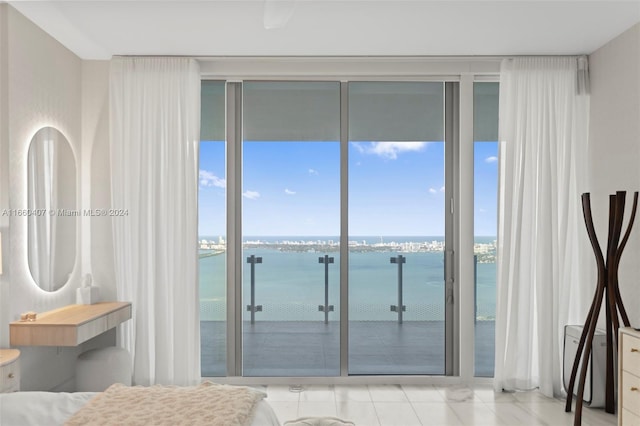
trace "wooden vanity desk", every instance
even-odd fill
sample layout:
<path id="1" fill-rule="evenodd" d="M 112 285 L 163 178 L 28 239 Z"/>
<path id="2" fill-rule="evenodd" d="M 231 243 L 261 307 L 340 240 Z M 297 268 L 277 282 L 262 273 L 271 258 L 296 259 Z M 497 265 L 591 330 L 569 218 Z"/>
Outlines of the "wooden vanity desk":
<path id="1" fill-rule="evenodd" d="M 89 305 L 70 305 L 50 311 L 38 314 L 35 321 L 15 321 L 10 323 L 10 346 L 76 346 L 130 319 L 132 315 L 131 302 L 103 302 Z"/>

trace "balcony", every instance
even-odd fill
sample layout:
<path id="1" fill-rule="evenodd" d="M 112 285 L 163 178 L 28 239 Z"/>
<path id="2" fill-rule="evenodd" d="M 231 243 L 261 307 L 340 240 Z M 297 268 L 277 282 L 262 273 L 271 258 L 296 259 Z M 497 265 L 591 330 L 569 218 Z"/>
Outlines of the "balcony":
<path id="1" fill-rule="evenodd" d="M 253 324 L 246 320 L 243 324 L 244 367 L 243 375 L 260 377 L 269 376 L 339 376 L 339 341 L 340 337 L 339 322 L 330 320 L 327 325 L 322 321 L 257 321 Z M 406 321 L 399 325 L 397 321 L 350 321 L 350 330 L 352 337 L 350 343 L 350 375 L 387 374 L 397 375 L 405 374 L 444 375 L 444 324 L 440 321 Z M 202 376 L 226 376 L 225 358 L 226 354 L 226 327 L 224 321 L 201 321 L 202 359 Z M 476 358 L 475 370 L 476 376 L 493 376 L 494 354 L 494 321 L 477 321 L 475 338 Z"/>

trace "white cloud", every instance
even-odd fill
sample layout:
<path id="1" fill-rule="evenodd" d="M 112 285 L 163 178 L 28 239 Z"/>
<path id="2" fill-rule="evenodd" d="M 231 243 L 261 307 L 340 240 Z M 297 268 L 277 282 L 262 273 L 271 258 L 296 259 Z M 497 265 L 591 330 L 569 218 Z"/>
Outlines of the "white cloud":
<path id="1" fill-rule="evenodd" d="M 310 168 L 308 171 L 309 174 L 312 175 L 319 175 L 319 172 L 317 170 Z"/>
<path id="2" fill-rule="evenodd" d="M 297 193 L 294 191 L 292 191 L 287 188 L 283 191 L 288 195 L 294 195 Z"/>
<path id="3" fill-rule="evenodd" d="M 260 197 L 260 196 L 259 192 L 255 191 L 250 191 L 248 190 L 243 193 L 243 195 L 244 197 L 254 200 Z"/>
<path id="4" fill-rule="evenodd" d="M 211 187 L 226 188 L 226 180 L 218 177 L 213 173 L 206 170 L 199 170 L 199 178 L 200 186 L 205 187 Z"/>
<path id="5" fill-rule="evenodd" d="M 361 153 L 377 155 L 389 159 L 397 159 L 399 153 L 421 151 L 427 146 L 428 142 L 371 142 L 369 143 L 354 143 L 354 147 Z"/>
<path id="6" fill-rule="evenodd" d="M 445 192 L 445 186 L 443 186 L 440 188 L 440 192 Z"/>
<path id="7" fill-rule="evenodd" d="M 361 153 L 365 153 L 365 143 L 357 142 L 353 142 L 352 145 L 355 148 Z"/>
<path id="8" fill-rule="evenodd" d="M 498 157 L 494 156 L 489 156 L 491 157 L 487 157 L 485 160 L 486 163 L 494 163 L 498 161 Z"/>
<path id="9" fill-rule="evenodd" d="M 436 194 L 438 191 L 437 190 L 433 188 L 429 188 L 429 193 L 434 194 Z"/>

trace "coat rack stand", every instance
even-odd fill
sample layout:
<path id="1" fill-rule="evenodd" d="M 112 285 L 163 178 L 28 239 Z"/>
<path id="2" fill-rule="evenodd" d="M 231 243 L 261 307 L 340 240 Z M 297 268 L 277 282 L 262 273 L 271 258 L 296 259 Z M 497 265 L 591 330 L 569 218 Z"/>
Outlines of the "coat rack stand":
<path id="1" fill-rule="evenodd" d="M 576 398 L 574 426 L 581 426 L 581 421 L 584 391 L 586 374 L 594 336 L 602 302 L 605 301 L 606 327 L 606 356 L 605 411 L 609 413 L 615 413 L 614 358 L 617 345 L 614 341 L 617 337 L 617 331 L 620 325 L 619 316 L 625 327 L 631 326 L 621 298 L 618 283 L 618 268 L 621 256 L 629 237 L 635 217 L 638 203 L 638 192 L 634 192 L 634 197 L 632 210 L 625 234 L 621 239 L 625 206 L 626 191 L 619 191 L 609 197 L 609 219 L 607 249 L 605 258 L 598 242 L 593 223 L 590 199 L 590 193 L 581 194 L 583 213 L 588 234 L 596 258 L 597 268 L 597 283 L 595 295 L 588 314 L 578 346 L 569 384 L 565 412 L 571 412 L 573 392 L 581 359 L 582 360 Z"/>

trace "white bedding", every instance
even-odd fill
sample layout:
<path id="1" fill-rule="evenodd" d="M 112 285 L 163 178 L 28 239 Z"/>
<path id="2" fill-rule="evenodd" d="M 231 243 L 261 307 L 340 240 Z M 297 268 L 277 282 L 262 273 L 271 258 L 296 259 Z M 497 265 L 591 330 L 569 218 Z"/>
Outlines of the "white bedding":
<path id="1" fill-rule="evenodd" d="M 62 425 L 89 400 L 97 394 L 92 392 L 58 393 L 50 392 L 17 392 L 13 393 L 0 394 L 0 426 L 49 426 Z M 268 403 L 263 400 L 257 403 L 252 426 L 265 426 L 280 425 L 276 415 Z"/>

